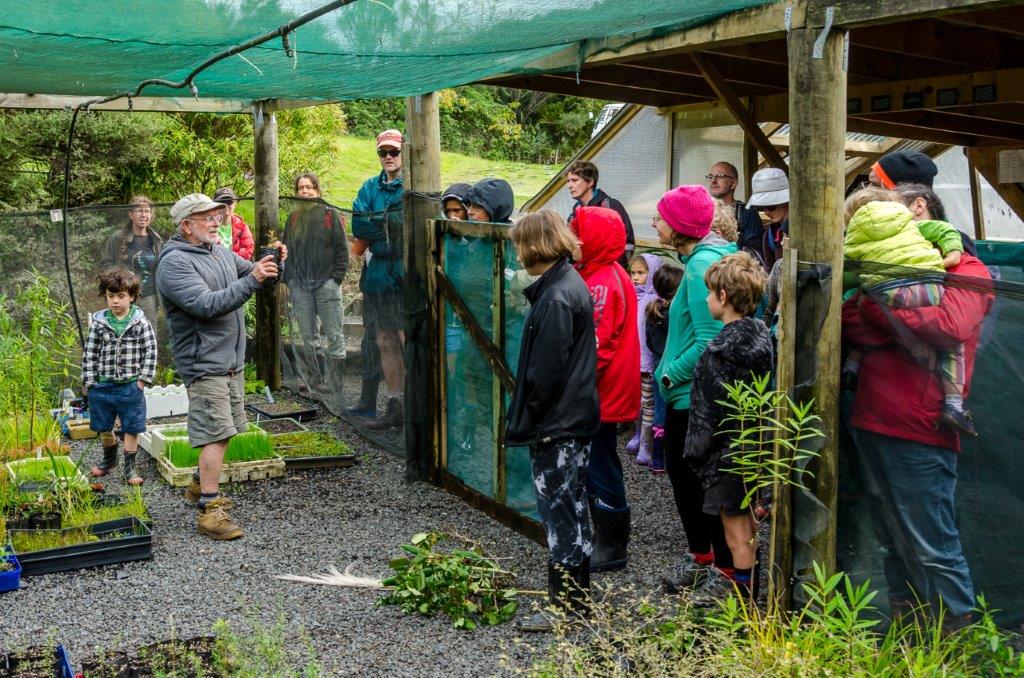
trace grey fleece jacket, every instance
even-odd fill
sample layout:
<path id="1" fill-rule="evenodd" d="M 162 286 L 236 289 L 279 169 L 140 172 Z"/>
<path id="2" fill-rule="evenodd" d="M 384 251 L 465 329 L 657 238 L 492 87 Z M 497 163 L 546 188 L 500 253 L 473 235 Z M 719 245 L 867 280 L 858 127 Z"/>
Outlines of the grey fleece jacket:
<path id="1" fill-rule="evenodd" d="M 261 285 L 251 274 L 255 264 L 240 257 L 218 243 L 211 247 L 190 244 L 178 234 L 167 242 L 161 253 L 157 270 L 157 288 L 162 298 L 172 341 L 172 349 L 176 370 L 187 386 L 203 376 L 243 370 L 246 341 L 243 305 Z"/>

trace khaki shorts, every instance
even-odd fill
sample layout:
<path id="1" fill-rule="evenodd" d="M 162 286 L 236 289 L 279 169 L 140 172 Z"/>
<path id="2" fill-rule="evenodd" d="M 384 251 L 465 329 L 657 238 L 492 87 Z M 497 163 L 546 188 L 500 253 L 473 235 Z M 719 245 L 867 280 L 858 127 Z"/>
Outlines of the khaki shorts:
<path id="1" fill-rule="evenodd" d="M 244 375 L 240 372 L 233 375 L 204 376 L 191 384 L 187 389 L 189 400 L 189 408 L 187 424 L 190 444 L 194 447 L 199 447 L 228 438 L 246 430 L 247 422 L 244 407 Z"/>

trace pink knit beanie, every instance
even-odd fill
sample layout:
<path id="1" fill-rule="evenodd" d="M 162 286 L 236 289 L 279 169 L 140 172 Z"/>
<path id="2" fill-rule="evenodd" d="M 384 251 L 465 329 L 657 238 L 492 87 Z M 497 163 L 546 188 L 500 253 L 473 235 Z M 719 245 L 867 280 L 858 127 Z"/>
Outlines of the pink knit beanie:
<path id="1" fill-rule="evenodd" d="M 709 233 L 715 210 L 715 202 L 703 185 L 681 185 L 665 193 L 657 205 L 657 213 L 669 224 L 672 229 L 685 236 L 699 239 L 704 237 Z"/>

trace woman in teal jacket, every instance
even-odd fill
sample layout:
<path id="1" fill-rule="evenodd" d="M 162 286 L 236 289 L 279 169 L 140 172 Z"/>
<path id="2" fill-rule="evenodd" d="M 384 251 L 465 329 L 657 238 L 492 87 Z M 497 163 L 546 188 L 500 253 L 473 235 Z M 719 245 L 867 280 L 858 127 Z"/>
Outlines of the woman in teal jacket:
<path id="1" fill-rule="evenodd" d="M 668 192 L 659 201 L 654 222 L 661 243 L 675 249 L 684 267 L 683 279 L 669 309 L 668 334 L 663 357 L 654 375 L 667 402 L 664 444 L 665 464 L 686 538 L 689 551 L 663 580 L 666 590 L 673 593 L 702 584 L 713 587 L 731 587 L 728 580 L 714 574 L 713 566 L 726 576 L 731 574 L 733 564 L 720 519 L 703 513 L 704 491 L 700 479 L 682 457 L 689 420 L 690 392 L 694 368 L 707 343 L 722 329 L 722 323 L 712 317 L 707 305 L 708 290 L 704 282 L 705 271 L 714 262 L 737 251 L 736 246 L 710 230 L 716 202 L 702 185 L 682 185 Z"/>

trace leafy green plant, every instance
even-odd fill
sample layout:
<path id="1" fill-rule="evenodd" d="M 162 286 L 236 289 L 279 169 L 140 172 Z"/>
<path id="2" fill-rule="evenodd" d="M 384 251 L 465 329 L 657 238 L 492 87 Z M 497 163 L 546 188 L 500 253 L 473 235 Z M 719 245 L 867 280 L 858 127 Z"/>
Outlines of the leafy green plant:
<path id="1" fill-rule="evenodd" d="M 808 604 L 788 615 L 773 605 L 766 611 L 730 596 L 716 609 L 705 613 L 692 607 L 687 599 L 664 598 L 618 601 L 613 597 L 593 604 L 586 634 L 581 634 L 569 623 L 557 623 L 554 642 L 537 649 L 542 655 L 528 672 L 534 676 L 813 676 L 1024 676 L 1024 655 L 1014 649 L 1011 635 L 998 629 L 983 599 L 979 599 L 978 622 L 954 633 L 943 632 L 941 615 L 920 615 L 885 625 L 872 605 L 876 594 L 867 583 L 855 586 L 844 573 L 830 574 L 816 564 L 814 581 L 803 585 Z"/>
<path id="2" fill-rule="evenodd" d="M 32 282 L 21 290 L 13 301 L 0 296 L 0 412 L 4 413 L 7 422 L 0 432 L 0 454 L 8 455 L 27 446 L 29 450 L 56 440 L 54 424 L 47 417 L 47 411 L 55 402 L 59 390 L 69 383 L 71 362 L 76 342 L 74 327 L 64 305 L 50 295 L 48 279 L 34 272 Z"/>
<path id="3" fill-rule="evenodd" d="M 66 530 L 13 530 L 10 534 L 10 542 L 15 552 L 20 554 L 56 548 L 61 548 L 85 543 L 101 541 L 98 536 L 92 534 L 87 528 L 75 528 Z"/>
<path id="4" fill-rule="evenodd" d="M 817 451 L 810 448 L 807 441 L 823 438 L 824 433 L 815 426 L 821 420 L 813 411 L 814 401 L 796 404 L 784 392 L 770 389 L 771 374 L 760 375 L 753 375 L 751 382 L 739 381 L 732 384 L 723 384 L 727 398 L 717 402 L 727 409 L 722 429 L 731 436 L 730 449 L 725 458 L 728 471 L 742 477 L 747 492 L 741 505 L 748 509 L 761 491 L 783 484 L 802 487 L 802 478 L 813 474 L 803 469 L 805 461 L 818 455 Z"/>
<path id="5" fill-rule="evenodd" d="M 266 385 L 265 381 L 257 378 L 256 369 L 254 363 L 246 363 L 244 367 L 244 377 L 245 381 L 244 390 L 244 394 L 255 394 L 262 393 Z M 249 307 L 247 305 L 246 310 L 246 326 L 250 328 L 255 328 L 255 309 L 253 305 L 253 310 L 251 321 L 248 314 Z"/>
<path id="6" fill-rule="evenodd" d="M 75 485 L 80 486 L 87 486 L 87 482 L 76 463 L 66 456 L 56 456 L 48 454 L 47 457 L 26 459 L 8 462 L 8 467 L 14 476 L 15 484 L 43 481 L 59 486 Z"/>
<path id="7" fill-rule="evenodd" d="M 301 431 L 297 432 L 277 434 L 269 437 L 274 449 L 282 457 L 341 456 L 351 454 L 351 448 L 345 443 L 338 440 L 329 433 L 321 431 Z"/>
<path id="8" fill-rule="evenodd" d="M 147 519 L 149 515 L 140 488 L 131 486 L 120 502 L 113 503 L 103 500 L 93 492 L 89 491 L 69 493 L 70 501 L 61 507 L 62 523 L 63 527 L 81 527 L 114 520 L 133 517 L 143 520 Z"/>
<path id="9" fill-rule="evenodd" d="M 394 589 L 378 601 L 378 605 L 398 605 L 404 612 L 432 616 L 440 612 L 446 614 L 453 622 L 456 628 L 472 630 L 480 624 L 495 625 L 510 619 L 518 609 L 517 592 L 511 586 L 514 575 L 486 556 L 479 545 L 464 537 L 438 532 L 414 534 L 410 543 L 400 546 L 409 556 L 392 560 L 388 565 L 396 574 L 382 582 L 383 586 Z M 455 543 L 455 548 L 445 551 L 437 547 L 445 543 Z"/>

